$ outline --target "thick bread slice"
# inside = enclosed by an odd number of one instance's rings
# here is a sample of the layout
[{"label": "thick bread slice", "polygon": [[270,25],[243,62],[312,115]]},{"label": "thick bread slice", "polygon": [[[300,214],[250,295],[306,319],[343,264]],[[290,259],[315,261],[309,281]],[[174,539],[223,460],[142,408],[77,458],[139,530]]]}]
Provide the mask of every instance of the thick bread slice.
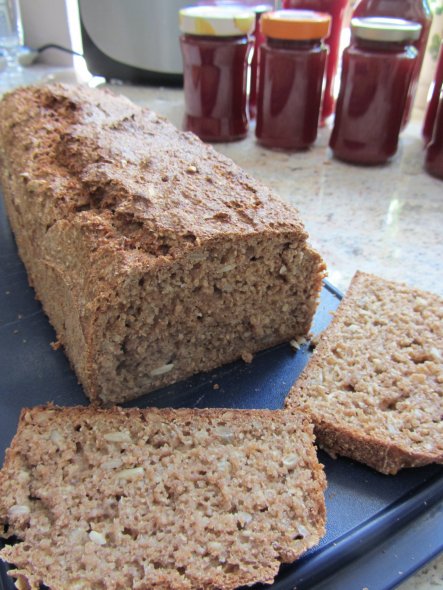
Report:
[{"label": "thick bread slice", "polygon": [[106,91],[60,85],[18,89],[0,101],[0,176],[8,215],[31,282],[90,399],[107,403],[119,403],[179,380],[302,335],[309,330],[324,275],[324,263],[307,242],[307,235],[297,212],[229,160],[191,134],[183,133],[154,113]]},{"label": "thick bread slice", "polygon": [[365,463],[383,473],[394,474],[402,468],[443,462],[443,300],[436,295],[370,275],[357,272],[331,323],[322,334],[310,362],[291,391],[286,403],[288,408],[298,408],[308,413],[314,423],[318,444],[332,455],[343,455]]},{"label": "thick bread slice", "polygon": [[50,406],[23,411],[18,429],[0,475],[0,519],[7,526],[6,536],[16,535],[21,542],[3,548],[0,556],[17,567],[11,574],[21,579],[22,588],[38,589],[41,582],[53,590],[147,590],[155,587],[164,590],[232,589],[241,585],[272,581],[281,562],[291,562],[307,549],[316,544],[324,533],[325,513],[324,498],[325,476],[316,456],[312,426],[303,414],[282,411],[121,409],[97,410],[91,407],[61,408]]}]

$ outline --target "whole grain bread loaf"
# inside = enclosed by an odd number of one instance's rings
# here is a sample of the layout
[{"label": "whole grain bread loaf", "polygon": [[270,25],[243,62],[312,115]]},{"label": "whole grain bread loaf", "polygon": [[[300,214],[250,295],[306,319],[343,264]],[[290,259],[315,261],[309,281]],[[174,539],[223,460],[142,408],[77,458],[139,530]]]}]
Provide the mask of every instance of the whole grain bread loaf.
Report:
[{"label": "whole grain bread loaf", "polygon": [[286,403],[288,408],[300,408],[313,419],[318,445],[332,455],[343,455],[364,463],[385,474],[395,474],[399,469],[443,462],[443,300],[436,295],[363,273],[357,272],[331,323],[322,334],[311,360],[291,391]]},{"label": "whole grain bread loaf", "polygon": [[281,562],[291,562],[308,548],[316,544],[324,532],[325,513],[324,498],[325,477],[316,457],[312,426],[303,414],[280,411],[215,410],[97,409],[93,407],[58,408],[47,406],[23,411],[17,432],[0,473],[0,521],[5,527],[5,536],[15,535],[19,541],[4,548],[0,556],[14,565],[19,587],[37,590],[41,582],[53,590],[146,590],[155,588],[165,590],[232,589],[242,585],[272,581]]},{"label": "whole grain bread loaf", "polygon": [[115,404],[200,372],[307,333],[314,315],[325,264],[307,242],[307,236],[297,212],[223,156],[191,134],[179,131],[163,118],[107,91],[57,85],[19,89],[0,101],[0,175],[7,211],[30,281],[90,399]]}]

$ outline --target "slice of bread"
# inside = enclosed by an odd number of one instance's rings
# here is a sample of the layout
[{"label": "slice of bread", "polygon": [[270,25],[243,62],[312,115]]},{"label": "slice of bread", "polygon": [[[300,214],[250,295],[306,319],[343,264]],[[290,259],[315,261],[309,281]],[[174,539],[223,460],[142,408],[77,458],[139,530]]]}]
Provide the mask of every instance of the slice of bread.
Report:
[{"label": "slice of bread", "polygon": [[436,295],[363,273],[357,272],[331,323],[321,336],[317,347],[308,365],[291,391],[286,403],[288,408],[306,411],[313,421],[318,444],[332,456],[343,455],[364,463],[385,474],[394,474],[401,468],[443,462],[443,300]]},{"label": "slice of bread", "polygon": [[324,533],[325,512],[324,499],[325,477],[316,457],[312,426],[303,414],[283,411],[120,409],[97,410],[91,407],[59,408],[48,406],[23,411],[18,429],[0,475],[0,519],[5,526],[4,536],[16,535],[20,542],[5,546],[0,556],[17,567],[12,573],[18,580],[18,587],[36,589],[43,583],[53,590],[204,589],[230,589],[259,582],[271,583],[282,562],[291,562],[307,549],[316,544]]}]

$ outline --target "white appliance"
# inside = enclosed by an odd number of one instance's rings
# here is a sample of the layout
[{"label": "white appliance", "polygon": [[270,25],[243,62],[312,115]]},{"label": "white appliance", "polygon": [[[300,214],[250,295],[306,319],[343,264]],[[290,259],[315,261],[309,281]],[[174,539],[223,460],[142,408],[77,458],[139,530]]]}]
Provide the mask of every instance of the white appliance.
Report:
[{"label": "white appliance", "polygon": [[182,84],[182,61],[179,44],[178,9],[193,3],[192,1],[174,0],[78,0],[84,54],[90,73],[103,76],[107,79],[116,79],[138,83]]}]

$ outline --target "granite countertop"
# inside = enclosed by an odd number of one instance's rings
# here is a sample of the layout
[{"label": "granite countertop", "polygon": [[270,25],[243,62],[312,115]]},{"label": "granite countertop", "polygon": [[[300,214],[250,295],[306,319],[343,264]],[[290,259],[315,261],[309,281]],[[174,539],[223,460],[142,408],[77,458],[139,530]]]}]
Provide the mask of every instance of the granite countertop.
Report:
[{"label": "granite countertop", "polygon": [[[356,269],[369,272],[443,295],[442,269],[443,265],[443,181],[431,177],[423,171],[424,152],[420,135],[420,130],[423,113],[415,112],[413,120],[403,134],[398,155],[391,164],[380,167],[359,167],[346,164],[333,159],[327,147],[330,128],[321,129],[315,147],[305,152],[288,153],[266,150],[255,143],[253,124],[248,137],[241,141],[228,144],[216,144],[216,149],[228,156],[298,209],[310,235],[311,242],[323,256],[328,266],[329,281],[345,292]],[[113,87],[115,91],[126,95],[136,102],[151,107],[180,127],[183,114],[183,91],[176,89],[154,88],[121,85]],[[429,590],[443,587],[443,554],[429,563],[397,588],[403,590]],[[73,81],[72,71],[56,71],[55,78],[64,81]]]}]

